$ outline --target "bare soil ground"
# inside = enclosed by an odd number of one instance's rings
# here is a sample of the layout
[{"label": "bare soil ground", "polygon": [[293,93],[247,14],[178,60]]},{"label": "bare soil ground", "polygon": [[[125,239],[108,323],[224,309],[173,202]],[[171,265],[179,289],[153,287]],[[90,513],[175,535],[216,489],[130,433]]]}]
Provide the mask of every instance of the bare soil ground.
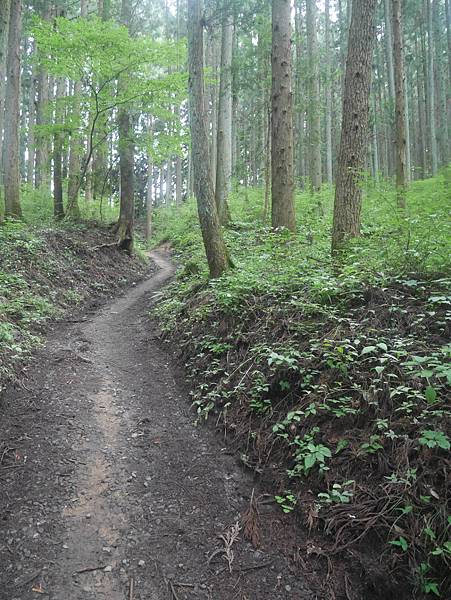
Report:
[{"label": "bare soil ground", "polygon": [[[170,360],[157,341],[158,332],[149,319],[149,307],[174,270],[167,253],[163,250],[152,254],[158,269],[153,275],[110,304],[86,313],[78,322],[58,324],[26,374],[21,387],[11,388],[5,394],[0,430],[0,596],[4,600],[30,600],[41,596],[56,600],[182,600],[202,598],[213,600],[320,599],[313,591],[315,576],[303,559],[293,560],[302,534],[293,530],[293,520],[287,520],[209,429],[196,427],[186,394],[177,384]],[[252,499],[258,499],[258,511]]]}]

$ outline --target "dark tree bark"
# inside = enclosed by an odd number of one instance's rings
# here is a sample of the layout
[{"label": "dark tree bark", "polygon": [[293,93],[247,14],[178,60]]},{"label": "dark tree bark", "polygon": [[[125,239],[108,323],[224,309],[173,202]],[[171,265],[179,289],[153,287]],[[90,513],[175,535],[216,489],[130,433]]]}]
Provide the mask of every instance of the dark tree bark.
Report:
[{"label": "dark tree bark", "polygon": [[[76,220],[80,219],[81,215],[78,201],[78,197],[81,184],[81,158],[82,146],[78,130],[74,130],[71,135],[69,156],[68,175],[68,199],[66,213],[66,217]],[[82,84],[80,80],[74,83],[74,92],[73,119],[76,126],[81,118],[81,102]],[[80,0],[80,15],[83,19],[87,16],[88,8],[88,0]]]},{"label": "dark tree bark", "polygon": [[407,177],[406,168],[406,120],[405,97],[405,78],[403,40],[401,6],[401,0],[392,0],[392,20],[393,42],[394,73],[395,93],[395,122],[396,136],[395,140],[396,154],[396,179],[397,201],[399,207],[404,208]]},{"label": "dark tree bark", "polygon": [[0,3],[0,186],[2,186],[3,179],[2,166],[2,145],[4,121],[5,95],[5,82],[7,53],[7,49],[10,9],[10,0],[2,0]]},{"label": "dark tree bark", "polygon": [[197,200],[198,212],[202,235],[211,277],[215,278],[220,276],[229,268],[230,264],[224,242],[215,202],[211,169],[206,121],[204,94],[203,54],[203,26],[201,8],[201,2],[197,0],[188,0],[188,50],[189,84],[190,126],[191,131],[194,192]]},{"label": "dark tree bark", "polygon": [[[53,172],[53,182],[54,212],[54,216],[58,221],[64,218],[63,194],[62,160],[63,142],[63,135],[61,131],[57,131],[54,135],[53,160],[54,165]],[[64,115],[60,101],[65,92],[65,82],[64,78],[59,78],[57,82],[56,95],[56,103],[55,120],[57,125],[62,123]]]},{"label": "dark tree bark", "polygon": [[134,150],[133,131],[130,114],[125,108],[119,111],[118,123],[119,127],[119,153],[120,175],[120,213],[117,228],[118,246],[128,252],[132,252],[133,248],[134,206]]},{"label": "dark tree bark", "polygon": [[20,181],[19,148],[20,104],[21,73],[20,68],[20,47],[22,24],[22,5],[21,0],[11,0],[9,24],[7,66],[7,80],[5,100],[5,114],[4,147],[5,151],[3,155],[5,203],[5,216],[21,218],[22,214],[20,202]]},{"label": "dark tree bark", "polygon": [[[50,174],[49,151],[49,143],[47,135],[40,133],[37,136],[35,154],[35,188],[44,187],[46,192],[50,193]],[[38,126],[44,126],[48,124],[47,114],[49,101],[49,76],[45,69],[41,66],[38,71],[37,82],[36,124]],[[51,12],[50,3],[42,10],[42,18],[49,21]]]},{"label": "dark tree bark", "polygon": [[318,26],[316,0],[307,0],[306,7],[308,70],[308,133],[309,171],[310,183],[312,192],[318,192],[321,188],[322,178],[321,135],[321,112],[319,62],[317,32]]},{"label": "dark tree bark", "polygon": [[[118,246],[126,251],[131,253],[133,249],[134,207],[134,135],[131,115],[129,109],[123,106],[118,110],[119,148],[120,180],[120,210],[119,219],[116,228],[118,239]],[[130,0],[122,0],[121,17],[121,23],[130,29],[131,23],[131,11]],[[126,85],[125,76],[118,81],[118,86],[122,86]]]},{"label": "dark tree bark", "polygon": [[361,185],[362,172],[365,168],[368,148],[369,104],[373,51],[375,39],[375,11],[377,0],[354,1],[349,35],[343,101],[342,124],[334,207],[332,242],[332,250],[337,251],[347,238],[358,236],[360,232],[360,219],[362,192]]},{"label": "dark tree bark", "polygon": [[271,156],[272,188],[272,224],[273,228],[284,227],[292,231],[296,231],[296,225],[294,201],[293,144],[292,96],[291,81],[291,5],[290,0],[273,0],[272,5],[272,116],[271,120],[272,132]]},{"label": "dark tree bark", "polygon": [[225,3],[222,27],[221,50],[220,79],[219,100],[218,111],[216,177],[215,198],[220,221],[223,225],[230,221],[230,214],[228,204],[228,199],[231,189],[232,163],[232,63],[233,41],[233,18],[230,12],[230,5]]}]

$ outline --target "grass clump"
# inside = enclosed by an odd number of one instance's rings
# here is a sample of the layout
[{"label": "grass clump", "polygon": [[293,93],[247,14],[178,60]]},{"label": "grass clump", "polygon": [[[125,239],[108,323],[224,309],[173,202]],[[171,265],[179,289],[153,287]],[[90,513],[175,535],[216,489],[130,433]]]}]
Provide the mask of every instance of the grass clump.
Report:
[{"label": "grass clump", "polygon": [[209,281],[193,202],[180,209],[160,210],[155,216],[155,241],[170,240],[180,263],[179,275],[157,311],[167,339],[175,340],[192,383],[192,399],[201,420],[213,413],[246,464],[268,481],[284,511],[298,513],[311,528],[326,535],[320,544],[333,565],[348,555],[360,577],[361,598],[380,590],[381,597],[446,596],[451,562],[449,496],[446,466],[451,437],[448,402],[451,382],[449,332],[451,308],[449,193],[443,176],[411,184],[405,212],[397,210],[394,190],[383,182],[366,190],[361,237],[353,242],[338,266],[330,258],[332,191],[326,188],[314,202],[307,193],[297,195],[298,234],[274,233],[262,219],[262,190],[248,190],[247,198],[239,191],[231,197],[232,226],[224,232],[236,267],[218,280]]}]

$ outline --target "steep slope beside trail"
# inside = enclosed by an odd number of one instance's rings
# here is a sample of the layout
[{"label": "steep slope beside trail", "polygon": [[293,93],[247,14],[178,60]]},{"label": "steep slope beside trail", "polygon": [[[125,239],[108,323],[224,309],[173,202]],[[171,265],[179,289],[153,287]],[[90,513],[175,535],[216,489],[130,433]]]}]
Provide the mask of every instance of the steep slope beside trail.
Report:
[{"label": "steep slope beside trail", "polygon": [[152,255],[160,271],[108,306],[88,315],[84,322],[59,326],[42,349],[22,388],[7,391],[0,433],[0,599],[28,600],[43,592],[53,600],[125,599],[146,600],[209,598],[213,600],[295,598],[301,600],[315,597],[286,555],[294,550],[293,530],[273,505],[260,502],[260,514],[249,521],[255,535],[263,536],[257,550],[244,538],[241,517],[250,506],[254,485],[251,478],[240,469],[208,430],[195,428],[185,395],[177,388],[168,359],[155,341],[157,333],[148,322],[148,310],[153,296],[174,271],[166,253],[160,250]]}]

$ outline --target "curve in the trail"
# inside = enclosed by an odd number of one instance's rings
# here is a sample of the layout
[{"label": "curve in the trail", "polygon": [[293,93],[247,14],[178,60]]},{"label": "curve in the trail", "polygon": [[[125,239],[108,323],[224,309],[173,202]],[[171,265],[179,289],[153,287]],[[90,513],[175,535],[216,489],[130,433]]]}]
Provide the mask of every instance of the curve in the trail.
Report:
[{"label": "curve in the trail", "polygon": [[0,527],[0,589],[0,599],[28,600],[42,594],[53,600],[183,600],[207,597],[212,600],[271,600],[290,598],[301,600],[314,597],[290,559],[296,544],[292,526],[271,503],[262,503],[254,523],[261,536],[261,545],[255,549],[244,537],[241,519],[248,507],[254,488],[253,480],[239,468],[211,431],[196,427],[185,395],[175,382],[168,356],[161,348],[148,314],[155,295],[175,271],[167,250],[163,247],[150,255],[159,270],[116,301],[90,315],[85,323],[57,327],[24,383],[26,392],[10,394],[3,432],[26,459],[22,469],[10,471],[0,500],[6,516]]}]

